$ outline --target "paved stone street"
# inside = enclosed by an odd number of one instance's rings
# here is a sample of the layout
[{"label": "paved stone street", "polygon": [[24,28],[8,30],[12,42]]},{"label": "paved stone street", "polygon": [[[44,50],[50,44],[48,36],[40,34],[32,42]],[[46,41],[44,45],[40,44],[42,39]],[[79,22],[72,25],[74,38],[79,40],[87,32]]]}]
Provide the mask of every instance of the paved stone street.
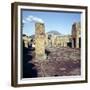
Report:
[{"label": "paved stone street", "polygon": [[[28,52],[27,53],[24,59],[24,61],[26,61],[26,63],[22,66],[24,66],[23,69],[23,73],[24,71],[23,77],[27,78],[27,77],[31,78],[29,77],[44,77],[59,76],[68,76],[75,75],[79,75],[81,74],[80,70],[81,68],[80,61],[81,63],[80,59],[81,61],[80,56],[80,49],[66,48],[56,48],[52,47],[54,48],[47,48],[46,51],[47,59],[45,60],[36,60],[35,58],[35,54],[34,50],[28,49]],[[27,61],[26,59],[27,57],[26,56],[28,56],[28,59]]]}]

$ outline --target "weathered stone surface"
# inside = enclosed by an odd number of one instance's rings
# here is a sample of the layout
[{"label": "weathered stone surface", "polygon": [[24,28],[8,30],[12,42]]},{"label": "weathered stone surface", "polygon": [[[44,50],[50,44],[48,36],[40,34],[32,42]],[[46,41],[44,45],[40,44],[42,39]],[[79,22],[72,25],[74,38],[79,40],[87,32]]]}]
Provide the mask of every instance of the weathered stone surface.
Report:
[{"label": "weathered stone surface", "polygon": [[81,38],[81,29],[80,22],[78,23],[74,23],[72,26],[72,48],[80,48],[81,46],[80,47],[81,40],[80,42]]},{"label": "weathered stone surface", "polygon": [[35,30],[36,28],[35,33],[35,47],[36,59],[41,59],[39,60],[46,59],[45,50],[45,29],[44,24],[40,23],[36,23],[35,26]]},{"label": "weathered stone surface", "polygon": [[[24,63],[23,68],[25,69],[23,69],[25,73],[24,72],[25,77],[41,77],[58,76],[63,76],[80,75],[81,73],[81,68],[80,47],[78,47],[79,45],[79,39],[78,35],[79,37],[79,32],[76,32],[73,34],[77,35],[75,37],[72,35],[77,41],[73,43],[72,41],[72,46],[75,43],[76,47],[72,48],[69,48],[68,46],[68,42],[71,42],[70,39],[71,39],[71,35],[57,36],[53,36],[53,34],[51,40],[50,38],[49,40],[47,35],[45,35],[45,28],[43,23],[36,23],[35,26],[35,36],[34,40],[35,39],[33,43],[35,43],[35,48],[31,47],[28,46],[30,39],[27,38],[27,36],[23,38],[25,45],[26,48],[23,49],[23,56],[24,54],[23,59],[24,57],[23,61],[23,65]],[[72,39],[73,42],[73,38],[72,37]],[[78,49],[75,48],[80,48]]]}]

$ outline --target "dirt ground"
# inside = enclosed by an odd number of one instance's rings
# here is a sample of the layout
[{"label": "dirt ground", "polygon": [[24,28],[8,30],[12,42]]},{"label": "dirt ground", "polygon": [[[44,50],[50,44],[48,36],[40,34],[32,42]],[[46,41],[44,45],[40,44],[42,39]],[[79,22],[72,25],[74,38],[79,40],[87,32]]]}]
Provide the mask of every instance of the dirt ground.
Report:
[{"label": "dirt ground", "polygon": [[56,48],[52,47],[54,48],[47,48],[46,51],[47,59],[45,60],[38,60],[34,58],[35,54],[33,49],[32,51],[29,47],[27,50],[27,53],[24,55],[23,64],[24,62],[23,67],[23,76],[24,78],[39,77],[45,77],[60,76],[65,76],[80,75],[81,73],[81,64],[80,53],[80,49],[70,48],[63,48],[65,47],[60,48]]}]

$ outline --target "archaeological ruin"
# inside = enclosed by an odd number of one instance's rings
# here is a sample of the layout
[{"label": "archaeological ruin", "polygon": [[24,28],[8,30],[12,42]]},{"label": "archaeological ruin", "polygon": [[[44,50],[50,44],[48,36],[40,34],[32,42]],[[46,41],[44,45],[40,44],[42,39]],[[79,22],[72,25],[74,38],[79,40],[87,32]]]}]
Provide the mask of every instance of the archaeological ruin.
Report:
[{"label": "archaeological ruin", "polygon": [[24,47],[28,48],[32,43],[32,47],[36,48],[35,49],[35,57],[38,59],[42,59],[40,60],[45,59],[46,59],[45,49],[52,47],[56,48],[58,47],[62,47],[77,48],[81,48],[81,37],[80,33],[81,35],[80,30],[81,32],[80,28],[81,30],[80,26],[80,22],[76,22],[78,23],[74,23],[72,26],[71,35],[58,35],[45,33],[45,24],[43,23],[35,23],[35,34],[33,38],[29,36],[25,35],[21,38],[23,38],[24,46]]},{"label": "archaeological ruin", "polygon": [[79,29],[81,29],[80,25],[80,21],[79,23],[74,23],[72,26],[72,48],[80,48],[81,46],[81,30]]},{"label": "archaeological ruin", "polygon": [[71,26],[71,35],[63,35],[60,33],[61,34],[49,33],[51,32],[47,33],[45,31],[45,24],[43,23],[37,23],[39,22],[35,23],[35,33],[33,35],[29,36],[23,34],[22,38],[23,44],[23,70],[23,77],[25,78],[40,77],[61,76],[68,76],[77,75],[81,75],[81,56],[80,58],[81,39],[80,30],[81,32],[80,24],[79,22],[75,23]]},{"label": "archaeological ruin", "polygon": [[35,26],[35,50],[36,58],[39,59],[45,59],[46,58],[45,53],[45,37],[46,39],[45,34],[45,27],[43,23],[36,23]]},{"label": "archaeological ruin", "polygon": [[55,47],[71,47],[71,35],[51,35],[51,37],[48,41],[48,46]]}]

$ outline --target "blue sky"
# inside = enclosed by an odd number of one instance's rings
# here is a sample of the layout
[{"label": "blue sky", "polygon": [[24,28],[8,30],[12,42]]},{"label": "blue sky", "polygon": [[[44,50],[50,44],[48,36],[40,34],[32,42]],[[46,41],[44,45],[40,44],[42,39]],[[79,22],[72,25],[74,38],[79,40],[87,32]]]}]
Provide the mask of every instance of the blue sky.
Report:
[{"label": "blue sky", "polygon": [[[80,22],[81,20],[81,14],[79,13],[75,13],[61,12],[51,12],[37,11],[23,10],[22,11],[22,22],[24,23],[23,26],[23,34],[26,34],[31,35],[35,33],[35,20],[37,20],[41,22],[44,22],[45,24],[45,32],[53,31],[57,31],[60,32],[60,33],[65,35],[66,34],[71,34],[72,24],[75,22]],[[34,21],[33,19],[34,17]]]}]

